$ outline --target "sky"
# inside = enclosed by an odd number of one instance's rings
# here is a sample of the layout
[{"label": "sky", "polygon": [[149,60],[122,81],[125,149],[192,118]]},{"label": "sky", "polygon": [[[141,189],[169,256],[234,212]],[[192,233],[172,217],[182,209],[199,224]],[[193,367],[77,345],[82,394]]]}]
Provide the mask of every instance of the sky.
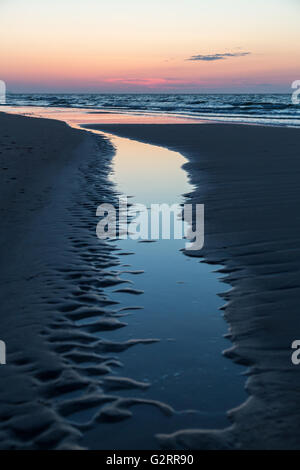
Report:
[{"label": "sky", "polygon": [[52,92],[155,93],[258,92],[291,92],[291,82],[300,78],[300,0],[81,0],[0,0],[0,79],[6,82],[7,90],[13,92]]}]

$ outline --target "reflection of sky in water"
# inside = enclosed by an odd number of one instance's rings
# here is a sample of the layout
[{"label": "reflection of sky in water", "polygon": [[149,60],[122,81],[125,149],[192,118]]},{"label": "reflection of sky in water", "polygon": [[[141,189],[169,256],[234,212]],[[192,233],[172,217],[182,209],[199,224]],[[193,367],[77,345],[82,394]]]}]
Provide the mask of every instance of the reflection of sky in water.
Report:
[{"label": "reflection of sky in water", "polygon": [[118,150],[114,159],[114,174],[112,178],[118,187],[119,191],[127,195],[134,195],[134,202],[148,205],[152,203],[165,203],[172,204],[184,201],[180,195],[191,190],[191,187],[188,182],[187,175],[181,168],[186,160],[179,153],[170,151],[164,148],[118,138],[109,135],[110,139],[114,142]]},{"label": "reflection of sky in water", "polygon": [[[138,204],[143,205],[150,210],[152,204],[168,204],[172,209],[169,224],[165,219],[164,223],[160,213],[159,220],[159,224],[155,224],[158,220],[152,211],[152,219],[149,212],[147,220],[147,228],[140,233],[144,234],[146,231],[149,235],[141,238],[159,238],[154,234],[159,232],[162,239],[164,233],[168,233],[168,226],[173,239],[174,237],[174,216],[177,221],[177,226],[180,232],[184,233],[184,227],[183,222],[179,222],[181,210],[180,205],[185,199],[180,195],[192,190],[191,186],[188,181],[187,174],[183,171],[181,167],[186,161],[184,157],[180,154],[161,147],[141,143],[127,139],[122,139],[106,133],[117,148],[117,152],[114,158],[113,165],[113,173],[111,177],[120,192],[126,196],[134,196],[129,198],[127,202],[133,206],[128,209],[129,214],[139,214]],[[168,246],[164,243],[164,250]],[[165,226],[165,232],[161,229]],[[145,218],[139,218],[145,220]]]},{"label": "reflection of sky in water", "polygon": [[[190,258],[180,251],[184,246],[186,240],[159,240],[150,244],[128,239],[115,242],[120,249],[134,254],[122,257],[124,264],[130,264],[124,270],[144,270],[144,273],[137,275],[126,273],[121,276],[133,282],[132,287],[144,291],[142,295],[134,296],[127,293],[113,292],[116,288],[110,288],[111,297],[121,303],[121,307],[131,305],[140,305],[144,309],[135,311],[123,320],[129,323],[126,328],[112,332],[110,339],[125,341],[129,338],[159,338],[161,342],[151,345],[132,348],[121,354],[124,365],[124,375],[140,380],[150,381],[152,385],[146,394],[148,398],[160,400],[174,406],[177,410],[194,409],[201,411],[199,415],[172,418],[173,426],[160,421],[159,432],[176,430],[176,426],[203,427],[223,426],[227,424],[225,411],[240,403],[245,396],[243,390],[243,380],[239,375],[241,368],[222,356],[221,352],[231,344],[222,337],[226,330],[226,325],[218,309],[223,303],[217,294],[226,289],[208,264],[200,263],[198,258]],[[170,204],[185,202],[182,194],[192,190],[185,173],[181,168],[185,160],[180,154],[166,149],[106,134],[113,142],[117,150],[113,163],[113,173],[112,178],[121,194],[135,196],[128,200],[132,203],[142,203],[148,206],[152,203],[165,202]]]}]

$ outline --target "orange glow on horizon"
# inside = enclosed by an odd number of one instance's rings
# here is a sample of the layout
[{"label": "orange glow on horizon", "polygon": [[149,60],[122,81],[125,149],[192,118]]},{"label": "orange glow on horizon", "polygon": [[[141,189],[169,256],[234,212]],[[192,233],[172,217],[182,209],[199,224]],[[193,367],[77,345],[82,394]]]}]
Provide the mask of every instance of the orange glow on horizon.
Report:
[{"label": "orange glow on horizon", "polygon": [[[272,9],[258,0],[240,0],[237,7],[236,0],[212,0],[208,3],[203,0],[165,0],[163,5],[157,0],[153,0],[151,9],[148,2],[133,0],[111,0],[110,4],[92,0],[81,1],[57,0],[39,2],[35,0],[3,0],[0,6],[2,25],[0,36],[1,43],[7,46],[0,51],[1,78],[7,82],[8,90],[85,91],[199,91],[214,89],[221,91],[237,87],[247,91],[247,87],[263,84],[271,89],[290,86],[291,82],[299,78],[300,48],[300,31],[298,25],[300,5],[292,0],[274,0]],[[209,56],[228,53],[232,55],[221,59],[191,61],[186,59],[196,55]],[[249,51],[249,55],[239,56],[242,51]]]}]

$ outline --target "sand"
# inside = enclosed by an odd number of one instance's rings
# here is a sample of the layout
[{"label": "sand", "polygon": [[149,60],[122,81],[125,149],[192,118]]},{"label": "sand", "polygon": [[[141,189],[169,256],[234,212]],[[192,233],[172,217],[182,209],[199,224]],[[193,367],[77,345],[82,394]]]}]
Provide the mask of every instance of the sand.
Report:
[{"label": "sand", "polygon": [[[101,201],[110,194],[110,186],[105,182],[113,150],[109,143],[91,136],[87,132],[72,129],[62,122],[0,114],[1,218],[0,335],[7,348],[7,364],[0,367],[0,449],[33,449],[74,448],[82,433],[66,421],[58,407],[57,398],[81,390],[92,392],[94,380],[88,380],[88,373],[98,373],[87,369],[86,374],[81,373],[79,365],[86,357],[92,361],[91,352],[95,355],[99,374],[110,367],[101,357],[101,345],[89,346],[96,339],[88,332],[78,331],[69,314],[80,311],[85,316],[106,309],[105,299],[98,287],[98,298],[88,297],[88,284],[95,282],[93,268],[88,261],[90,254],[84,244],[90,238],[90,250],[93,250],[95,210],[96,200]],[[114,257],[103,244],[98,245],[98,261],[101,267],[115,264]],[[102,163],[97,182],[91,181],[89,186],[86,179],[91,177],[89,168],[101,152]],[[97,282],[105,281],[105,276],[97,275]],[[95,386],[94,393],[99,393]]]},{"label": "sand", "polygon": [[[118,271],[119,259],[113,248],[95,237],[95,207],[102,202],[113,202],[116,195],[107,179],[113,150],[109,141],[87,132],[73,129],[60,122],[0,114],[1,216],[0,339],[7,342],[7,365],[0,367],[0,449],[79,449],[84,433],[96,423],[120,421],[131,416],[131,406],[147,403],[168,415],[174,411],[163,403],[133,398],[121,398],[111,387],[141,388],[142,384],[122,378],[116,385],[102,377],[121,365],[114,354],[140,344],[151,344],[156,338],[134,338],[120,344],[99,339],[93,332],[125,327],[124,319],[118,317],[118,309],[105,296],[105,286],[122,284]],[[223,310],[227,322],[233,347],[224,354],[248,368],[247,390],[250,398],[242,406],[230,412],[231,426],[223,430],[179,430],[174,435],[158,435],[158,444],[167,449],[293,449],[299,448],[300,368],[291,364],[291,342],[300,336],[299,297],[299,250],[300,226],[298,205],[300,188],[299,130],[236,125],[211,124],[177,125],[103,125],[96,128],[127,137],[167,147],[182,153],[189,160],[185,166],[195,187],[190,200],[206,205],[205,246],[200,254],[209,263],[223,265],[221,272],[229,286]],[[89,423],[77,426],[68,419],[75,412],[96,408],[96,412]],[[76,322],[83,318],[96,319],[95,323],[80,328]]]},{"label": "sand", "polygon": [[204,255],[206,262],[223,265],[222,274],[230,289],[223,295],[226,301],[223,310],[230,332],[228,336],[234,345],[224,354],[230,359],[247,366],[248,379],[246,385],[249,398],[243,405],[228,413],[233,425],[223,430],[180,430],[172,435],[159,435],[159,441],[164,448],[195,449],[298,449],[300,434],[298,423],[300,416],[300,368],[291,363],[291,343],[300,337],[300,322],[299,307],[300,293],[299,268],[300,214],[299,210],[300,192],[300,130],[294,129],[222,124],[178,125],[142,125],[100,125],[91,127],[144,142],[161,145],[182,153],[189,161],[185,166],[196,189],[190,195],[192,203],[205,203],[205,247],[198,255]]}]

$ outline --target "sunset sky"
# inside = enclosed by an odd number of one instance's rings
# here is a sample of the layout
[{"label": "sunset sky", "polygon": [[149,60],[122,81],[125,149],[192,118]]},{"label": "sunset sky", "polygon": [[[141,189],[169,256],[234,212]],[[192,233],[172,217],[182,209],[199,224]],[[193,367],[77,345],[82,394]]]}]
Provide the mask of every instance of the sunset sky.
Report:
[{"label": "sunset sky", "polygon": [[291,82],[300,78],[300,0],[92,0],[0,0],[0,78],[6,82],[8,91],[17,92],[223,92],[290,92]]}]

